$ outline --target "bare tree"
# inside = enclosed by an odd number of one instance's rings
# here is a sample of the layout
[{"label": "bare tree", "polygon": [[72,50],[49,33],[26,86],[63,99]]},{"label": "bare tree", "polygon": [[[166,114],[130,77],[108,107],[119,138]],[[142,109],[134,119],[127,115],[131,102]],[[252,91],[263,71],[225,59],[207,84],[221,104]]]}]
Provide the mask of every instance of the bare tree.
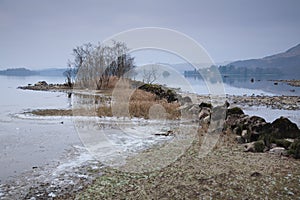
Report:
[{"label": "bare tree", "polygon": [[67,79],[67,83],[70,87],[73,85],[74,79],[78,71],[83,65],[83,64],[89,57],[90,56],[93,49],[93,45],[90,43],[88,43],[81,46],[77,46],[77,47],[73,49],[73,51],[72,55],[74,56],[74,60],[72,61],[69,60],[68,63],[68,70],[64,72],[64,76],[65,75]]},{"label": "bare tree", "polygon": [[[154,82],[159,78],[158,71],[157,67],[155,66],[151,66],[152,67],[150,69],[144,69],[143,72],[143,82],[148,84],[152,84]],[[148,67],[149,68],[150,66]]]},{"label": "bare tree", "polygon": [[128,49],[124,43],[114,41],[112,46],[104,46],[99,43],[98,45],[94,46],[90,45],[90,44],[79,47],[73,50],[73,54],[75,57],[74,61],[72,64],[80,73],[77,74],[77,79],[80,84],[80,86],[98,89],[106,88],[108,86],[110,79],[114,76],[120,79],[123,75],[134,67],[133,62],[134,59],[128,54]]}]

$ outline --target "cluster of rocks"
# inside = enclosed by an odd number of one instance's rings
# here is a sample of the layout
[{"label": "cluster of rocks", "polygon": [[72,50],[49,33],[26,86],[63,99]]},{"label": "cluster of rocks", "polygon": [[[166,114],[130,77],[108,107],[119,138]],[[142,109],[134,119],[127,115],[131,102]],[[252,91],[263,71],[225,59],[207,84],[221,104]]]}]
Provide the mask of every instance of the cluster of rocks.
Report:
[{"label": "cluster of rocks", "polygon": [[52,91],[68,90],[73,89],[67,83],[61,84],[49,84],[45,81],[40,81],[32,85],[33,84],[29,84],[26,86],[22,86],[18,87],[18,89],[31,90],[39,90],[43,91],[54,90]]},{"label": "cluster of rocks", "polygon": [[233,103],[234,104],[236,104],[244,106],[264,106],[269,107],[273,109],[297,110],[299,110],[300,108],[300,97],[298,96],[262,96],[258,95],[246,96],[238,96],[232,95],[234,96],[228,96],[229,101]]},{"label": "cluster of rocks", "polygon": [[[263,118],[256,116],[251,116],[245,115],[241,108],[235,107],[226,110],[224,125],[223,130],[229,130],[238,136],[236,136],[237,142],[245,145],[245,151],[250,152],[264,152],[277,153],[283,155],[292,156],[299,159],[300,157],[300,131],[297,125],[289,120],[288,118],[282,117],[277,119],[271,123],[267,122]],[[213,114],[215,112],[220,112],[217,116],[223,114],[220,111],[224,110],[230,104],[226,103],[223,107],[219,107],[214,108],[209,104],[205,103],[201,103],[199,107],[200,107],[199,118],[201,125],[211,123]]]},{"label": "cluster of rocks", "polygon": [[282,82],[286,83],[291,86],[298,87],[300,87],[300,80],[276,80],[276,82]]}]

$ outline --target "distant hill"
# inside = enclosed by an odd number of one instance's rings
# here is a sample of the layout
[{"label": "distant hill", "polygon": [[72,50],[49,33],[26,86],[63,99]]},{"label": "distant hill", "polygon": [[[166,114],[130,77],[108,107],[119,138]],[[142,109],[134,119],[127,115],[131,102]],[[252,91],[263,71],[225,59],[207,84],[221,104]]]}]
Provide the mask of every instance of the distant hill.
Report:
[{"label": "distant hill", "polygon": [[50,68],[46,69],[40,70],[35,71],[41,76],[64,76],[63,73],[68,69],[66,68]]},{"label": "distant hill", "polygon": [[0,75],[13,76],[29,76],[38,75],[38,73],[25,68],[13,68],[11,69],[1,70],[0,73]]},{"label": "distant hill", "polygon": [[13,76],[55,76],[60,77],[64,76],[63,73],[68,69],[64,68],[51,68],[39,70],[32,70],[24,68],[10,68],[12,69],[0,70],[0,75]]},{"label": "distant hill", "polygon": [[233,67],[238,68],[245,68],[249,70],[254,70],[259,68],[260,70],[269,72],[270,73],[275,72],[291,78],[296,78],[300,79],[300,44],[296,45],[298,46],[293,47],[282,53],[277,54],[258,59],[253,59],[237,61],[228,64],[226,67],[228,69]]}]

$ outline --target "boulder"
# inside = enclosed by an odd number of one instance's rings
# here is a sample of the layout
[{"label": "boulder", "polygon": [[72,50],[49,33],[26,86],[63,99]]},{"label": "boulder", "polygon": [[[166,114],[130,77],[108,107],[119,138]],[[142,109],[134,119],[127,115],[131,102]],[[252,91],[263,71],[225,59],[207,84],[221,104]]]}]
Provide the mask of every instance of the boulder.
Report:
[{"label": "boulder", "polygon": [[208,108],[212,109],[212,104],[210,103],[203,102],[198,106],[201,108],[205,107]]},{"label": "boulder", "polygon": [[254,144],[254,148],[255,152],[262,152],[266,151],[266,147],[264,141],[260,140],[259,141],[255,141]]},{"label": "boulder", "polygon": [[241,136],[245,141],[246,142],[250,142],[250,139],[251,135],[249,131],[248,130],[244,130],[241,132]]},{"label": "boulder", "polygon": [[277,145],[275,146],[286,148],[284,149],[288,149],[293,142],[287,139],[275,139],[273,142]]},{"label": "boulder", "polygon": [[296,124],[292,122],[288,119],[284,117],[281,117],[272,122],[271,126],[272,131],[271,133],[273,137],[274,138],[278,139],[289,138],[293,139],[298,138],[300,138],[300,131]]},{"label": "boulder", "polygon": [[226,118],[226,114],[227,110],[226,103],[225,105],[213,107],[211,113],[211,119],[212,121],[225,120]]},{"label": "boulder", "polygon": [[236,136],[236,138],[235,138],[238,144],[242,144],[246,142],[245,141],[243,137],[241,136]]},{"label": "boulder", "polygon": [[48,83],[45,81],[41,81],[37,82],[34,86],[48,86]]},{"label": "boulder", "polygon": [[192,99],[188,96],[186,96],[182,98],[180,102],[183,104],[191,104],[192,103]]},{"label": "boulder", "polygon": [[294,158],[299,159],[300,159],[300,139],[298,139],[294,141],[291,145],[288,151],[288,154],[292,155]]},{"label": "boulder", "polygon": [[266,147],[265,146],[264,141],[260,140],[261,141],[258,141],[247,143],[244,145],[245,150],[243,151],[248,152],[262,152],[266,151]]},{"label": "boulder", "polygon": [[211,112],[211,109],[207,107],[205,107],[201,108],[201,109],[198,116],[199,120],[201,120],[206,117],[209,116],[210,116]]},{"label": "boulder", "polygon": [[255,142],[249,142],[251,143],[246,143],[244,146],[245,149],[243,150],[246,152],[255,152],[254,143]]},{"label": "boulder", "polygon": [[275,147],[271,149],[270,148],[269,153],[271,153],[275,154],[280,155],[284,154],[285,150],[286,152],[285,148],[281,147]]},{"label": "boulder", "polygon": [[242,109],[238,107],[233,107],[235,108],[231,108],[227,110],[227,116],[230,115],[240,115],[244,114],[243,110]]}]

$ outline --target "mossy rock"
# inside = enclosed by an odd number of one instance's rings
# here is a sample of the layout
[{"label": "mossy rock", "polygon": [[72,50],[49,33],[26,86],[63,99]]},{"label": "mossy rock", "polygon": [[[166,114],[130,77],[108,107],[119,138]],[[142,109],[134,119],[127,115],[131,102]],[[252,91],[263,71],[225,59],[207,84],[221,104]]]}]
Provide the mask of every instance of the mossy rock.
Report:
[{"label": "mossy rock", "polygon": [[295,140],[290,146],[289,151],[288,149],[288,154],[292,155],[294,158],[299,159],[300,159],[300,140],[298,139],[299,140]]},{"label": "mossy rock", "polygon": [[201,108],[205,107],[208,108],[212,109],[212,104],[210,103],[203,102],[198,106]]},{"label": "mossy rock", "polygon": [[159,99],[165,99],[170,103],[178,100],[178,95],[174,91],[170,89],[164,88],[160,85],[156,84],[145,84],[141,86],[137,89],[145,90],[143,91],[149,92],[156,95]]},{"label": "mossy rock", "polygon": [[263,140],[259,140],[259,141],[254,142],[254,148],[256,152],[264,152],[265,146],[265,144]]},{"label": "mossy rock", "polygon": [[240,115],[244,114],[243,110],[241,108],[237,107],[234,107],[227,110],[227,116],[230,115]]},{"label": "mossy rock", "polygon": [[295,123],[292,122],[288,119],[284,117],[281,117],[272,122],[271,127],[272,136],[277,139],[291,138],[293,139],[300,138],[300,131]]},{"label": "mossy rock", "polygon": [[281,147],[285,147],[283,148],[288,149],[292,143],[292,142],[285,139],[275,139],[274,142],[277,146]]}]

